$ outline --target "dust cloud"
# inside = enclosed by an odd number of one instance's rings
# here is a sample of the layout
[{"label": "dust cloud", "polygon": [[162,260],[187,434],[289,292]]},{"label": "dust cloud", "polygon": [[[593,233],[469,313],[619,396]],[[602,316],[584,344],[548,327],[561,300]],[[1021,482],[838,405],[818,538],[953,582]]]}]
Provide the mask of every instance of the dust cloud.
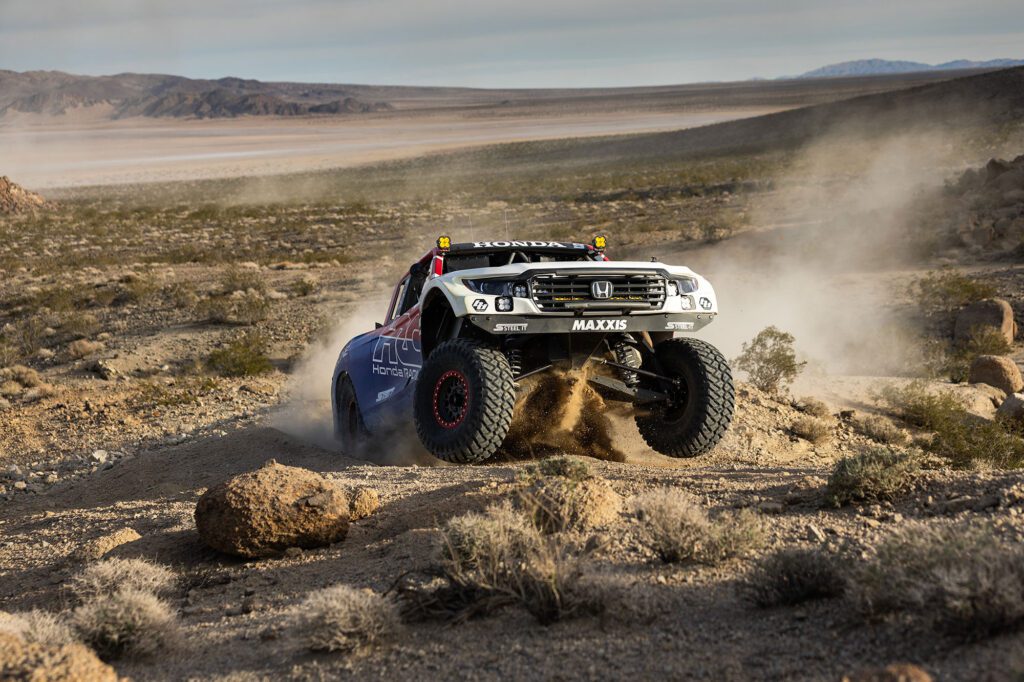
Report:
[{"label": "dust cloud", "polygon": [[[388,301],[378,300],[362,304],[344,315],[328,334],[310,345],[296,366],[285,389],[286,399],[271,418],[270,425],[286,433],[332,451],[340,451],[334,432],[331,398],[331,387],[333,374],[340,351],[352,337],[374,329],[374,324],[380,321]],[[398,425],[393,431],[386,434],[376,433],[360,457],[379,464],[408,465],[438,464],[437,460],[424,451],[412,430]]]},{"label": "dust cloud", "polygon": [[859,133],[834,134],[806,148],[776,184],[776,189],[756,202],[751,213],[753,230],[726,241],[674,256],[713,281],[722,313],[701,335],[731,358],[760,330],[772,324],[795,335],[797,351],[822,373],[884,375],[906,372],[918,353],[914,328],[891,305],[906,294],[893,286],[894,274],[921,267],[923,259],[910,235],[917,229],[915,207],[941,186],[943,179],[963,163],[958,154],[959,146],[948,131],[873,137]]}]

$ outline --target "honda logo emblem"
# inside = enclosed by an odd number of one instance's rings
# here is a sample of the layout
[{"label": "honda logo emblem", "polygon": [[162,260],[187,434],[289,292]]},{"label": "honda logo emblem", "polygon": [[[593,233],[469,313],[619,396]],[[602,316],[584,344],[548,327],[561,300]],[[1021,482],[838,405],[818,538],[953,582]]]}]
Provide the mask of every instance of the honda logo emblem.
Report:
[{"label": "honda logo emblem", "polygon": [[601,280],[591,282],[591,292],[594,299],[602,300],[611,298],[613,291],[613,286],[611,282],[606,280]]}]

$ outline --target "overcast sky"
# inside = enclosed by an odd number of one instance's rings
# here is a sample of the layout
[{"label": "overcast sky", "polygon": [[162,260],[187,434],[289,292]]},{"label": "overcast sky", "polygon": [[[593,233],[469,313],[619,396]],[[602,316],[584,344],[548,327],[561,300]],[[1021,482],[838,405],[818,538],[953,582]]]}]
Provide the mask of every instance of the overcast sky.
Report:
[{"label": "overcast sky", "polygon": [[99,0],[0,0],[0,68],[16,70],[55,69],[87,74],[108,74],[128,71],[170,73],[196,77],[236,76],[275,80],[386,84],[462,85],[488,87],[604,86],[677,83],[797,74],[828,63],[874,57],[934,63],[954,59],[1024,58],[1024,2],[1020,0],[651,0]]}]

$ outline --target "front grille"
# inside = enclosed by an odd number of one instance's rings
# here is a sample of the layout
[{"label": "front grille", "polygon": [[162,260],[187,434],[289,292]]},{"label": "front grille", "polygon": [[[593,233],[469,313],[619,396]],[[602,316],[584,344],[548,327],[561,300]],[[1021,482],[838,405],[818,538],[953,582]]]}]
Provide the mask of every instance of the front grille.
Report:
[{"label": "front grille", "polygon": [[[590,309],[624,309],[657,310],[663,306],[666,295],[666,281],[664,277],[654,274],[620,275],[588,274],[544,274],[535,276],[531,281],[531,293],[534,301],[540,310],[551,311]],[[596,281],[611,282],[612,294],[610,298],[596,299],[592,294],[591,284]]]}]

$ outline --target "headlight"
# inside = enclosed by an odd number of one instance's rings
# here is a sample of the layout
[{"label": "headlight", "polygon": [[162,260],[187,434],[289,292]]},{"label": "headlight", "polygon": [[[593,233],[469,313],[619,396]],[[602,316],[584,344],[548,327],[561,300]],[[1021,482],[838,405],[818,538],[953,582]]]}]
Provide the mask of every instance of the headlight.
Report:
[{"label": "headlight", "polygon": [[694,278],[681,278],[676,280],[676,284],[678,292],[683,294],[695,292],[699,288],[697,280]]},{"label": "headlight", "polygon": [[469,289],[477,293],[498,296],[513,296],[526,299],[529,295],[529,289],[525,282],[501,280],[497,279],[465,279],[464,282]]}]

